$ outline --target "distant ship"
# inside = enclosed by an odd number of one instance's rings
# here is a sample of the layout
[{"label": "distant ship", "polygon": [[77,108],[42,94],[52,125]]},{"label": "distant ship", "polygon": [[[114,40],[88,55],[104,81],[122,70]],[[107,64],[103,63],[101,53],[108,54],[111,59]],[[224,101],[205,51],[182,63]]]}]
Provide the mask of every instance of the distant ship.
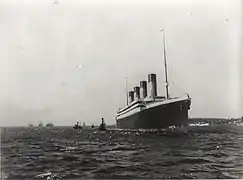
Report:
[{"label": "distant ship", "polygon": [[147,89],[147,81],[140,81],[140,87],[134,87],[134,91],[130,91],[127,94],[127,106],[118,110],[116,117],[116,124],[118,128],[125,129],[155,129],[164,128],[175,125],[176,126],[184,125],[188,125],[189,121],[188,115],[188,111],[190,108],[191,103],[191,99],[188,93],[182,96],[178,97],[171,97],[169,93],[169,86],[168,81],[166,56],[165,43],[165,36],[163,32],[163,39],[164,51],[163,53],[164,57],[165,79],[165,83],[166,95],[165,97],[157,95],[157,89],[156,74],[148,74],[148,92]]}]

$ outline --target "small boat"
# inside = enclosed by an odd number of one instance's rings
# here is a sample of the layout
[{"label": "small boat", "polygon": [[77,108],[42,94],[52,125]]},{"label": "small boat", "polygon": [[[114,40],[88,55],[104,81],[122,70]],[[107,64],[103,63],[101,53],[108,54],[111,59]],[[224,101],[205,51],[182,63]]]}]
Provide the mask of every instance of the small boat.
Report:
[{"label": "small boat", "polygon": [[78,120],[77,123],[72,127],[75,129],[82,129],[82,128],[81,124],[80,126]]},{"label": "small boat", "polygon": [[53,127],[55,126],[51,123],[47,123],[46,126],[47,127]]},{"label": "small boat", "polygon": [[33,124],[29,124],[29,127],[34,127],[34,125]]},{"label": "small boat", "polygon": [[105,131],[106,129],[106,125],[103,118],[102,117],[102,121],[100,125],[98,130],[101,131]]}]

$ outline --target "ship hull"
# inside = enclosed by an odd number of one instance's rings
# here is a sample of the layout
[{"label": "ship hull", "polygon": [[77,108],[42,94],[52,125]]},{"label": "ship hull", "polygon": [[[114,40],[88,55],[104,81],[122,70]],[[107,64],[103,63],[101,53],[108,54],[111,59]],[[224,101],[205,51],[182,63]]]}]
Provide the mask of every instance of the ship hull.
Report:
[{"label": "ship hull", "polygon": [[189,121],[188,115],[188,111],[190,108],[190,101],[188,100],[184,100],[180,101],[168,104],[164,104],[156,106],[152,108],[146,109],[144,109],[139,112],[129,116],[122,118],[117,118],[117,127],[123,129],[152,129],[165,128],[173,125],[177,126],[182,125],[188,125]]}]

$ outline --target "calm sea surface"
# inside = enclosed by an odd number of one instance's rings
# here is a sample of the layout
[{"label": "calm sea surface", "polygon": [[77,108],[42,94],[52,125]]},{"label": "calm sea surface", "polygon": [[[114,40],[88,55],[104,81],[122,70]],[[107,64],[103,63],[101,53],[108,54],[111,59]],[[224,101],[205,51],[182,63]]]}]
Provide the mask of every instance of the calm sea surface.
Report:
[{"label": "calm sea surface", "polygon": [[126,178],[141,179],[145,178],[149,179],[158,178],[220,178],[243,178],[243,126],[236,124],[220,124],[222,125],[199,126],[151,132],[137,131],[124,132],[115,130],[100,132],[96,130],[75,130],[70,127],[36,128],[1,128],[1,173],[2,179],[96,179],[103,178],[122,179]]}]

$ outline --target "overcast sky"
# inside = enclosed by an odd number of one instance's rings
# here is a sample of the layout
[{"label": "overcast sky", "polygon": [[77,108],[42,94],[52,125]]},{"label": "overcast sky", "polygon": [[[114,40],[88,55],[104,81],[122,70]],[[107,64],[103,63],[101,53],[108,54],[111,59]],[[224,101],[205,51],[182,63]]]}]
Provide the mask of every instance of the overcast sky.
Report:
[{"label": "overcast sky", "polygon": [[243,116],[243,99],[240,95],[243,89],[243,85],[240,80],[243,74],[240,70],[240,60],[242,56],[240,52],[242,38],[241,31],[241,0],[201,0],[115,1],[47,0],[25,0],[20,1],[2,0],[0,4],[0,87],[0,125],[26,125],[30,123],[37,124],[41,121],[44,123],[51,122],[57,125],[73,125],[77,120],[83,121],[87,124],[100,124],[100,118],[104,117],[108,124],[115,124],[115,115],[118,108],[126,105],[125,84],[125,77],[127,77],[129,89],[138,84],[140,80],[147,80],[147,75],[152,72],[157,74],[159,95],[164,95],[164,72],[163,61],[161,57],[162,43],[160,29],[165,28],[168,60],[170,91],[172,95],[179,95],[187,91],[193,98],[189,117],[232,117]]}]

